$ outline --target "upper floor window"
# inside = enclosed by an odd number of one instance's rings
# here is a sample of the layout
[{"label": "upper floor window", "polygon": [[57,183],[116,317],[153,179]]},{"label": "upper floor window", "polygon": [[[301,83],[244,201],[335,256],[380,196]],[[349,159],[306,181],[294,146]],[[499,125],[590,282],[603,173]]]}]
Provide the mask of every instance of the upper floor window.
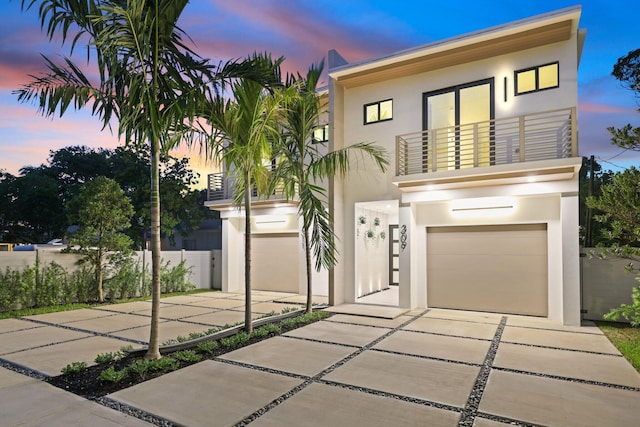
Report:
[{"label": "upper floor window", "polygon": [[364,105],[364,125],[368,124],[384,121],[392,120],[393,116],[393,99],[389,99]]},{"label": "upper floor window", "polygon": [[535,92],[559,87],[559,62],[552,63],[525,69],[521,70],[515,71],[515,95],[518,95]]},{"label": "upper floor window", "polygon": [[314,129],[312,141],[312,143],[320,143],[327,142],[329,138],[329,132],[328,125],[324,125],[318,127]]}]

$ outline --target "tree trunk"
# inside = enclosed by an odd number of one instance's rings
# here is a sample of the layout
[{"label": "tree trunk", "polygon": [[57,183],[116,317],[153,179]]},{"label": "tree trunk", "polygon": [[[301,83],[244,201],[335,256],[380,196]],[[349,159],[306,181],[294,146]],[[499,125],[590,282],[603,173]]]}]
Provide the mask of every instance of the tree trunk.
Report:
[{"label": "tree trunk", "polygon": [[311,253],[309,232],[308,228],[304,227],[304,239],[306,262],[307,288],[306,313],[312,313],[312,278]]},{"label": "tree trunk", "polygon": [[160,204],[159,181],[160,153],[158,139],[154,138],[151,149],[151,240],[152,270],[152,310],[150,334],[149,344],[145,359],[159,359],[160,357],[158,336],[160,303],[160,271],[161,257],[160,234]]},{"label": "tree trunk", "polygon": [[245,330],[248,334],[252,332],[251,299],[251,188],[249,174],[245,172],[245,187],[244,191],[245,201]]},{"label": "tree trunk", "polygon": [[96,268],[97,281],[98,299],[100,303],[104,302],[103,283],[103,255],[101,249],[98,252],[98,262]]}]

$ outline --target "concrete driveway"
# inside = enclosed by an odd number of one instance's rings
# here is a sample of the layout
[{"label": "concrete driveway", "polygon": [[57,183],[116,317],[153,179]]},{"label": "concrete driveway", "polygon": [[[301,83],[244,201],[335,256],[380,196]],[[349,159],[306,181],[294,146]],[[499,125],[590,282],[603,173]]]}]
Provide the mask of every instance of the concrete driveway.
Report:
[{"label": "concrete driveway", "polygon": [[[0,404],[4,425],[56,425],[69,425],[69,413],[75,413],[80,425],[138,425],[148,421],[186,426],[277,425],[394,426],[414,425],[490,427],[508,425],[569,426],[638,426],[637,409],[640,399],[640,376],[595,326],[563,327],[543,319],[445,310],[418,310],[401,314],[402,310],[359,305],[336,307],[341,312],[326,320],[163,376],[102,398],[99,402],[89,402],[16,372],[38,375],[53,374],[63,358],[58,346],[71,348],[74,357],[63,364],[86,357],[88,363],[98,352],[113,351],[143,335],[131,332],[147,326],[133,323],[130,329],[121,326],[144,315],[144,304],[132,303],[136,305],[109,315],[94,310],[45,315],[49,319],[13,319],[0,321]],[[178,331],[179,327],[170,322],[199,324],[225,311],[239,311],[232,301],[241,300],[240,294],[207,293],[162,302],[167,330]],[[256,292],[256,307],[270,311],[274,300],[294,302],[296,296]],[[85,314],[100,315],[88,323]],[[347,314],[357,312],[381,317]],[[91,333],[90,325],[103,331]],[[211,310],[199,313],[198,307]]]}]

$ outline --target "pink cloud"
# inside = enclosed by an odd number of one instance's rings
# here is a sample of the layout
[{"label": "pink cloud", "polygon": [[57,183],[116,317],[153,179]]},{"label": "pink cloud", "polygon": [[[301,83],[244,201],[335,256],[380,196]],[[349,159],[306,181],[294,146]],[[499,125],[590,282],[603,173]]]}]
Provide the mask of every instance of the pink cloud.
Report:
[{"label": "pink cloud", "polygon": [[579,110],[582,112],[596,113],[611,114],[619,114],[630,115],[635,114],[637,110],[633,108],[625,106],[606,104],[599,103],[593,102],[579,102]]}]

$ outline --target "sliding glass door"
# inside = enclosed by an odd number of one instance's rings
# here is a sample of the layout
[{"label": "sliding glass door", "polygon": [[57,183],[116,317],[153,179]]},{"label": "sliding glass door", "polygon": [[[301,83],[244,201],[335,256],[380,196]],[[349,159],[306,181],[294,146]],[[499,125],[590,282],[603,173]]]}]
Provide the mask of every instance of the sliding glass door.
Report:
[{"label": "sliding glass door", "polygon": [[423,129],[432,131],[427,134],[428,154],[425,160],[425,165],[429,171],[438,171],[491,165],[491,131],[490,120],[494,118],[493,87],[493,78],[482,81],[461,85],[423,94]]}]

